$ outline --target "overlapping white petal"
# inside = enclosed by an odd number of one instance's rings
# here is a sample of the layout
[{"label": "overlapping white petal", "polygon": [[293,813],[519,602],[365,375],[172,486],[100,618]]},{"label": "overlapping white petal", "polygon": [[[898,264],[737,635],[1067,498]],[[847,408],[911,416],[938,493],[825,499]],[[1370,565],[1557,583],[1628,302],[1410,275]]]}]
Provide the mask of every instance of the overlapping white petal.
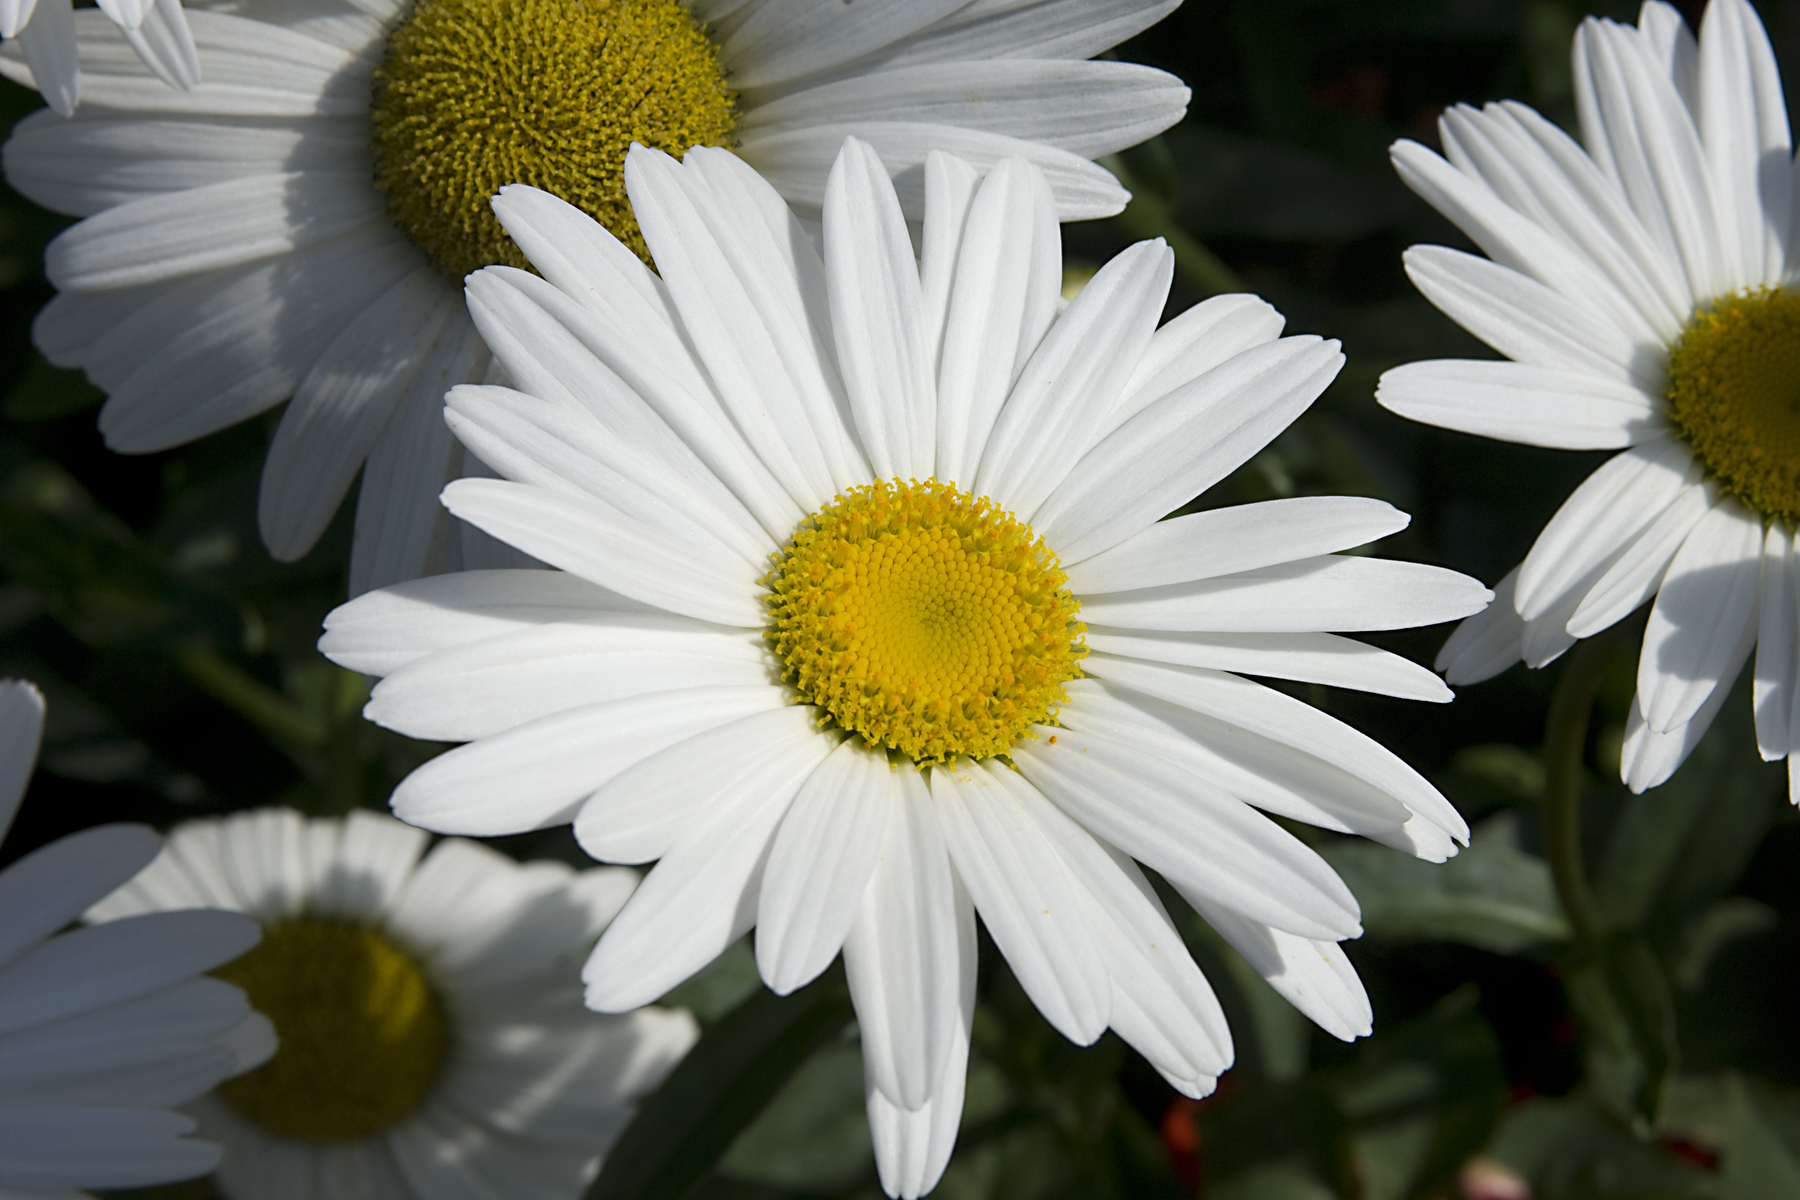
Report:
[{"label": "overlapping white petal", "polygon": [[[1297,818],[1443,860],[1469,832],[1448,802],[1399,759],[1323,712],[1231,672],[1306,679],[1440,701],[1449,694],[1423,667],[1330,632],[1444,621],[1481,609],[1491,594],[1471,579],[1439,568],[1340,553],[1403,529],[1407,515],[1373,499],[1305,498],[1160,520],[1259,451],[1319,395],[1343,361],[1334,343],[1280,336],[1282,317],[1253,297],[1223,297],[1156,329],[1171,277],[1167,247],[1145,242],[1119,257],[1058,315],[1060,266],[1051,187],[1024,157],[984,169],[939,152],[921,177],[927,207],[915,257],[903,200],[872,146],[848,141],[827,178],[821,257],[772,186],[723,154],[632,151],[627,178],[661,277],[641,272],[599,227],[529,188],[509,188],[497,207],[545,272],[483,271],[468,289],[487,343],[507,366],[507,382],[456,391],[450,424],[498,478],[458,481],[445,501],[499,537],[560,569],[476,572],[371,592],[332,614],[320,648],[343,664],[381,675],[367,715],[412,735],[469,741],[414,772],[394,794],[398,814],[436,830],[494,834],[572,821],[583,848],[607,861],[657,864],[587,960],[587,1003],[613,1013],[657,998],[753,927],[760,975],[778,993],[806,985],[841,952],[862,1028],[869,1115],[883,1187],[901,1197],[931,1189],[954,1143],[969,1045],[977,914],[1050,1024],[1083,1044],[1112,1027],[1186,1095],[1205,1096],[1233,1058],[1223,1014],[1138,861],[1194,897],[1263,973],[1338,1037],[1368,1032],[1367,1003],[1337,943],[1360,932],[1356,900],[1325,862],[1266,813]],[[1093,650],[1056,717],[1018,738],[1009,758],[921,765],[844,729],[796,688],[766,639],[761,574],[803,521],[838,492],[896,476],[953,482],[1026,520],[1068,567]],[[626,410],[658,415],[642,436],[644,463],[625,463],[599,432]],[[784,528],[765,480],[798,512]],[[634,343],[669,348],[665,371]]]},{"label": "overlapping white petal", "polygon": [[1670,422],[1665,376],[1670,352],[1692,317],[1730,295],[1793,284],[1795,195],[1792,138],[1773,48],[1749,0],[1710,0],[1696,38],[1674,6],[1648,0],[1635,26],[1591,18],[1577,32],[1573,57],[1580,144],[1517,102],[1450,110],[1441,123],[1445,158],[1405,141],[1392,153],[1400,177],[1477,241],[1487,260],[1429,245],[1408,250],[1407,270],[1427,298],[1512,361],[1409,363],[1384,375],[1377,398],[1396,413],[1431,424],[1527,444],[1574,449],[1629,447],[1583,481],[1548,524],[1517,571],[1495,586],[1501,600],[1453,634],[1437,661],[1452,683],[1475,682],[1521,659],[1536,667],[1650,604],[1620,772],[1638,792],[1665,780],[1697,743],[1753,647],[1758,647],[1754,694],[1759,747],[1765,758],[1793,758],[1796,621],[1786,515],[1751,513]]}]

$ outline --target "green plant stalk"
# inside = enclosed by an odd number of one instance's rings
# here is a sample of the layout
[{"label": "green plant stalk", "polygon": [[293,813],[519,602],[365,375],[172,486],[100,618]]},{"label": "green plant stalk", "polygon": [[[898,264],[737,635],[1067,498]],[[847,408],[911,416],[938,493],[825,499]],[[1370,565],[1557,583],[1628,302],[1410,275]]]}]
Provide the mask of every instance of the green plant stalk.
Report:
[{"label": "green plant stalk", "polygon": [[303,709],[281,694],[267,687],[214,651],[207,649],[188,649],[176,656],[184,672],[206,691],[287,747],[316,750],[324,745],[329,735],[325,720]]},{"label": "green plant stalk", "polygon": [[1571,650],[1551,699],[1546,725],[1543,753],[1546,774],[1544,828],[1547,855],[1558,897],[1579,947],[1594,948],[1605,935],[1605,923],[1587,878],[1582,846],[1580,805],[1586,743],[1591,713],[1609,661],[1620,642],[1640,624],[1629,619],[1579,643]]}]

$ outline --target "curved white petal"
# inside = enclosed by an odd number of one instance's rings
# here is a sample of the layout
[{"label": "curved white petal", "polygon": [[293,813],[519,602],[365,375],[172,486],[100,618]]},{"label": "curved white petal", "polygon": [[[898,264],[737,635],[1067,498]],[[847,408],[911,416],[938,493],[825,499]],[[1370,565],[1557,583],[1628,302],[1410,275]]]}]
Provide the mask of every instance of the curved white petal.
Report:
[{"label": "curved white petal", "polygon": [[1729,499],[1703,516],[1676,553],[1658,592],[1645,633],[1638,671],[1638,705],[1653,732],[1664,733],[1691,722],[1712,691],[1729,688],[1757,628],[1756,608],[1763,533],[1760,519]]},{"label": "curved white petal", "polygon": [[1666,426],[1653,401],[1639,389],[1617,380],[1568,370],[1517,363],[1470,360],[1436,360],[1409,363],[1383,373],[1377,388],[1377,401],[1396,414],[1431,425],[1500,440],[1561,449],[1611,449],[1635,445],[1659,434]]}]

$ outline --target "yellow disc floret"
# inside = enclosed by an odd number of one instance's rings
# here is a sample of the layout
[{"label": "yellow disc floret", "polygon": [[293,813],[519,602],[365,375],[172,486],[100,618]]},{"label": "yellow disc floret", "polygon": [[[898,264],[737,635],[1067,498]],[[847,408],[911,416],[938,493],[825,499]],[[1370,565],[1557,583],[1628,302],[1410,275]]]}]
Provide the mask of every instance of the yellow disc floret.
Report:
[{"label": "yellow disc floret", "polygon": [[376,73],[373,123],[377,181],[396,220],[441,268],[456,278],[489,264],[527,265],[490,210],[490,198],[505,184],[524,183],[550,191],[587,212],[648,261],[647,251],[626,195],[622,166],[632,141],[680,155],[693,145],[723,145],[734,124],[734,100],[714,47],[680,0],[422,0],[388,38],[386,59]]},{"label": "yellow disc floret", "polygon": [[1720,487],[1762,515],[1794,523],[1800,520],[1800,295],[1778,287],[1756,289],[1723,298],[1693,318],[1670,351],[1668,394],[1670,418]]},{"label": "yellow disc floret", "polygon": [[248,1117],[280,1135],[312,1142],[355,1139],[386,1129],[413,1111],[438,1075],[448,1042],[445,1018],[437,996],[417,964],[378,931],[359,925],[305,917],[272,924],[257,947],[213,974],[244,989],[251,1004],[271,1019],[281,1040],[275,1057],[258,1069],[221,1085],[222,1094]]},{"label": "yellow disc floret", "polygon": [[1079,677],[1085,628],[1055,556],[1033,530],[985,497],[969,496],[949,484],[892,481],[851,489],[809,518],[791,540],[768,577],[770,623],[766,633],[801,701],[821,706],[839,726],[920,763],[1004,755],[1032,724],[1050,720],[1067,697],[1062,684]]}]

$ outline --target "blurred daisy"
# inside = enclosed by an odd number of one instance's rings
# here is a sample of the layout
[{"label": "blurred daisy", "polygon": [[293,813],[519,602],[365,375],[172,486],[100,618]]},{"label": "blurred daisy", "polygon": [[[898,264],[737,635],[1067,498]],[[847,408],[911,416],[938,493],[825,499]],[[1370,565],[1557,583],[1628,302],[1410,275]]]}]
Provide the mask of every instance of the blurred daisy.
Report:
[{"label": "blurred daisy", "polygon": [[[0,0],[0,38],[14,41],[31,78],[52,110],[63,117],[71,116],[80,98],[77,25],[71,0]],[[189,91],[199,83],[200,69],[193,38],[179,0],[99,0],[99,11],[113,21],[122,37],[144,66],[168,85]]]},{"label": "blurred daisy", "polygon": [[525,262],[488,207],[500,186],[518,181],[547,189],[577,205],[643,253],[621,172],[632,142],[679,153],[694,144],[729,146],[766,173],[787,200],[816,214],[830,158],[848,132],[875,144],[917,218],[927,148],[944,147],[983,164],[1023,154],[1048,173],[1062,220],[1117,213],[1129,197],[1092,159],[1144,140],[1181,118],[1189,92],[1172,75],[1130,63],[1085,60],[1163,17],[1177,0],[932,0],[850,5],[838,0],[417,0],[247,0],[210,5],[189,14],[207,83],[184,94],[153,84],[105,19],[77,14],[90,101],[72,124],[40,116],[22,122],[4,150],[7,180],[41,205],[87,218],[50,244],[46,272],[61,292],[37,319],[35,339],[51,362],[80,367],[111,396],[99,419],[109,447],[133,454],[181,445],[291,399],[270,449],[259,498],[262,536],[276,559],[295,560],[315,543],[365,462],[351,572],[351,592],[457,566],[461,554],[436,495],[462,469],[461,452],[441,422],[442,396],[452,384],[483,379],[489,357],[464,312],[457,281],[484,264]]},{"label": "blurred daisy", "polygon": [[[156,856],[161,840],[143,825],[109,825],[89,829],[42,847],[0,871],[0,1192],[9,1200],[69,1200],[76,1189],[142,1187],[204,1175],[220,1162],[220,1147],[188,1137],[196,1122],[171,1110],[269,1057],[275,1042],[267,1020],[251,1011],[240,989],[202,975],[257,944],[257,926],[239,915],[215,911],[155,914],[105,928],[57,932]],[[44,711],[42,698],[28,682],[0,683],[0,836],[11,825],[35,760]]]},{"label": "blurred daisy", "polygon": [[1405,182],[1465,230],[1489,258],[1428,245],[1407,252],[1408,273],[1431,302],[1512,360],[1409,363],[1384,375],[1377,398],[1395,413],[1448,428],[1546,447],[1623,450],[1581,484],[1547,525],[1521,565],[1495,587],[1501,601],[1452,635],[1437,663],[1455,683],[1479,681],[1521,659],[1538,668],[1652,600],[1621,762],[1622,779],[1637,793],[1666,780],[1698,742],[1755,646],[1755,727],[1764,759],[1787,758],[1794,792],[1800,743],[1800,547],[1800,295],[1794,289],[1792,150],[1782,88],[1766,32],[1746,0],[1713,0],[1696,41],[1669,4],[1644,4],[1637,27],[1590,19],[1578,31],[1573,52],[1584,149],[1528,107],[1513,102],[1447,111],[1440,124],[1447,160],[1412,142],[1397,142],[1392,156]]},{"label": "blurred daisy", "polygon": [[608,868],[577,873],[557,862],[520,863],[460,838],[442,841],[421,859],[427,835],[384,816],[354,811],[347,819],[306,819],[289,809],[266,809],[178,826],[160,858],[87,914],[97,922],[205,904],[240,910],[262,922],[263,940],[255,950],[215,973],[243,988],[281,1035],[274,1059],[189,1106],[205,1134],[226,1147],[217,1182],[235,1200],[291,1196],[295,1180],[313,1179],[316,1198],[522,1195],[573,1200],[596,1174],[600,1156],[630,1117],[634,1098],[657,1085],[698,1033],[687,1012],[651,1009],[606,1018],[585,1010],[572,968],[636,885],[633,872]]},{"label": "blurred daisy", "polygon": [[518,388],[463,386],[449,396],[449,424],[502,478],[453,482],[444,500],[459,517],[557,568],[445,575],[370,594],[331,614],[321,648],[338,662],[380,676],[367,716],[418,737],[467,742],[411,774],[392,799],[399,816],[429,828],[493,835],[568,822],[597,859],[657,865],[603,938],[584,971],[591,1006],[619,1012],[656,998],[754,926],[761,976],[781,994],[808,983],[842,951],[862,1031],[870,1116],[883,1187],[896,1196],[927,1192],[944,1168],[960,1117],[975,977],[975,912],[1051,1024],[1081,1044],[1112,1026],[1188,1096],[1206,1095],[1233,1055],[1220,1009],[1133,857],[1158,870],[1297,1005],[1340,1038],[1368,1032],[1369,1004],[1337,941],[1359,934],[1357,903],[1324,861],[1257,808],[1444,859],[1467,829],[1449,804],[1397,758],[1333,718],[1232,670],[1443,701],[1450,693],[1424,668],[1324,630],[1397,628],[1469,614],[1490,597],[1475,581],[1442,569],[1332,553],[1400,530],[1407,517],[1377,500],[1311,497],[1161,519],[1255,454],[1313,401],[1342,365],[1335,342],[1279,336],[1283,318],[1253,296],[1220,296],[1157,329],[1171,280],[1171,251],[1145,241],[1104,266],[1059,316],[1060,242],[1045,176],[1017,157],[986,173],[939,152],[927,160],[922,261],[915,261],[901,203],[874,148],[848,139],[825,188],[822,260],[772,187],[730,153],[632,151],[626,182],[661,279],[607,231],[545,192],[512,186],[494,208],[539,273],[490,267],[467,285],[475,322]]}]

